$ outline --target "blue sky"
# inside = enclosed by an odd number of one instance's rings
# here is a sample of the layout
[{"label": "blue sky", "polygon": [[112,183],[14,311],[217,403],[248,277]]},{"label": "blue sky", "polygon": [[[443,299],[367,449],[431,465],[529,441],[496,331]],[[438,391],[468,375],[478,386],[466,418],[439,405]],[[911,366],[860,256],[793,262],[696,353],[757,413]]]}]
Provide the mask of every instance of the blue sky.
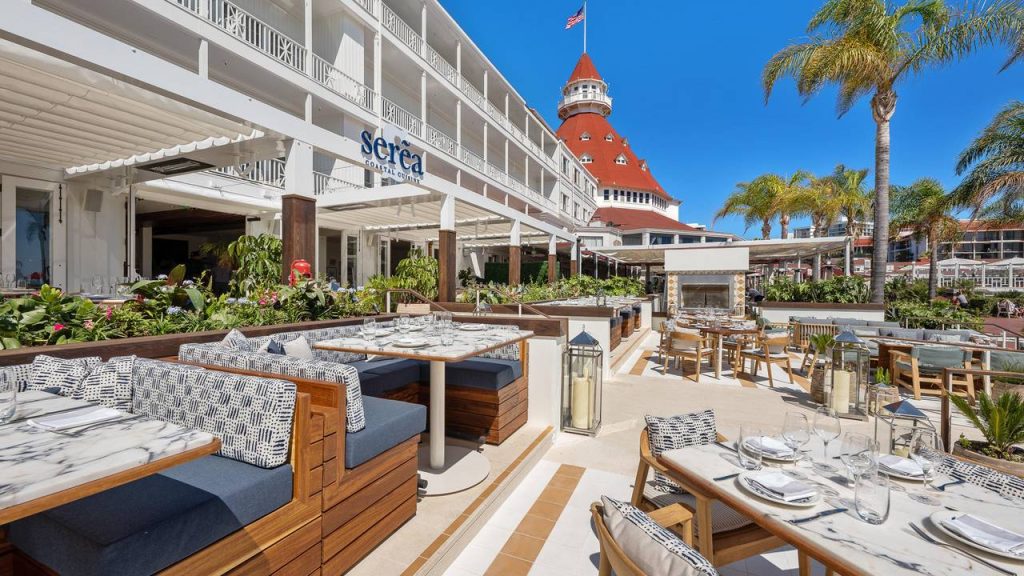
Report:
[{"label": "blue sky", "polygon": [[[774,52],[803,36],[806,24],[821,2],[808,0],[743,0],[723,6],[720,2],[638,2],[615,0],[589,1],[588,49],[615,102],[610,120],[641,158],[646,158],[665,189],[682,201],[680,220],[707,223],[736,184],[766,172],[789,173],[799,168],[825,175],[838,163],[860,168],[873,168],[874,126],[866,100],[837,120],[834,91],[826,91],[804,105],[789,79],[779,86],[766,107],[760,83],[761,68]],[[1001,48],[981,51],[960,63],[931,71],[898,87],[899,99],[892,127],[892,183],[909,183],[920,177],[936,177],[950,189],[958,182],[954,169],[958,154],[1006,102],[1024,98],[1024,63],[998,74],[1007,52]],[[559,125],[556,110],[559,91],[582,52],[582,24],[565,32],[564,21],[582,5],[578,0],[442,0],[442,4],[532,107],[537,108],[554,128]],[[720,219],[714,228],[744,235],[741,218]],[[746,236],[759,233],[753,227]]]}]

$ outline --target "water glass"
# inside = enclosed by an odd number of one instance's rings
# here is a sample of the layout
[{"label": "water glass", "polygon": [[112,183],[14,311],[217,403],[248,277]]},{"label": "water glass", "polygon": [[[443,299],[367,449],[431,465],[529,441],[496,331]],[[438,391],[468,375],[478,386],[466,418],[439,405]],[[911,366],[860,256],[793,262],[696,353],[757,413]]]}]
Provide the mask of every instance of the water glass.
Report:
[{"label": "water glass", "polygon": [[376,331],[376,320],[372,318],[364,318],[362,328],[362,336],[364,340],[369,340],[375,335]]},{"label": "water glass", "polygon": [[443,346],[451,346],[454,342],[454,337],[453,328],[449,325],[445,325],[440,328],[440,341]]},{"label": "water glass", "polygon": [[816,411],[813,422],[813,427],[815,434],[823,441],[823,461],[814,464],[815,469],[828,473],[833,473],[837,471],[836,467],[829,464],[828,447],[829,443],[841,435],[841,424],[838,416],[833,410],[826,406],[822,406]]},{"label": "water glass", "polygon": [[889,480],[886,475],[876,472],[863,474],[855,479],[855,508],[858,515],[861,519],[870,524],[882,524],[888,519],[890,508],[890,487]]},{"label": "water glass", "polygon": [[759,439],[763,434],[759,428],[743,424],[740,428],[740,433],[737,448],[737,452],[741,467],[747,470],[757,470],[761,468],[762,462],[762,452],[753,448],[748,444],[748,441]]},{"label": "water glass", "polygon": [[810,427],[808,419],[805,414],[797,412],[787,412],[784,419],[782,434],[783,439],[786,445],[792,450],[799,461],[803,461],[802,447],[810,441]]},{"label": "water glass", "polygon": [[7,371],[0,370],[0,424],[4,424],[12,419],[17,409],[17,383],[14,377]]},{"label": "water glass", "polygon": [[878,449],[874,440],[863,434],[852,432],[846,432],[841,443],[840,458],[847,468],[850,484],[855,483],[858,476],[866,473],[877,465]]},{"label": "water glass", "polygon": [[398,332],[402,334],[406,334],[409,330],[410,326],[410,318],[408,314],[402,314],[397,317],[395,322]]}]

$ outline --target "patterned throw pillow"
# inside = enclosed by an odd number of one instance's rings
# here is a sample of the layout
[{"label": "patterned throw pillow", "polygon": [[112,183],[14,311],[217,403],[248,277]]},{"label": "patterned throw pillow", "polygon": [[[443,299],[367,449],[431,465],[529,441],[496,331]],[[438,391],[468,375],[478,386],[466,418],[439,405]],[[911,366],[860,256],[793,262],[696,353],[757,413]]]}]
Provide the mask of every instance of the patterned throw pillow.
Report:
[{"label": "patterned throw pillow", "polygon": [[698,552],[684,543],[679,537],[669,530],[660,526],[645,513],[632,505],[602,496],[603,518],[609,533],[619,545],[624,553],[646,574],[670,574],[674,576],[717,576],[718,573],[711,563]]},{"label": "patterned throw pillow", "polygon": [[[696,445],[705,445],[717,441],[717,432],[714,411],[709,409],[701,412],[670,417],[645,416],[649,435],[650,448],[653,456],[657,457],[665,451]],[[661,492],[678,493],[685,493],[672,480],[663,474],[656,471],[652,486]]]},{"label": "patterned throw pillow", "polygon": [[275,340],[270,340],[267,344],[265,349],[267,353],[277,355],[285,355],[285,349],[283,345]]},{"label": "patterned throw pillow", "polygon": [[246,336],[236,329],[232,329],[228,333],[222,340],[220,344],[225,347],[245,351],[250,351],[251,347]]},{"label": "patterned throw pillow", "polygon": [[75,399],[98,403],[104,406],[126,412],[132,412],[132,377],[136,356],[124,356],[111,358],[106,362],[93,367],[71,396]]},{"label": "patterned throw pillow", "polygon": [[41,354],[36,356],[32,363],[31,378],[27,386],[27,390],[41,390],[64,396],[71,396],[88,374],[93,366],[98,365],[102,360],[98,357],[63,359]]}]

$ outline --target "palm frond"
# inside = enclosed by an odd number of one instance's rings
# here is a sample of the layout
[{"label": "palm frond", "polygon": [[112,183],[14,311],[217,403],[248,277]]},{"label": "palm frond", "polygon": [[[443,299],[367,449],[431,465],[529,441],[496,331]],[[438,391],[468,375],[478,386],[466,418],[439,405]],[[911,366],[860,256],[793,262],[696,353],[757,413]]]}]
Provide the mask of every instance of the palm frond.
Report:
[{"label": "palm frond", "polygon": [[927,66],[958,61],[981,47],[1004,44],[1011,47],[1010,63],[1018,57],[1019,44],[1024,38],[1024,8],[1019,1],[1003,0],[996,3],[967,11],[957,17],[947,25],[938,28],[923,26],[916,34],[916,42],[920,49],[907,55],[896,73],[900,77],[905,73],[917,73]]}]

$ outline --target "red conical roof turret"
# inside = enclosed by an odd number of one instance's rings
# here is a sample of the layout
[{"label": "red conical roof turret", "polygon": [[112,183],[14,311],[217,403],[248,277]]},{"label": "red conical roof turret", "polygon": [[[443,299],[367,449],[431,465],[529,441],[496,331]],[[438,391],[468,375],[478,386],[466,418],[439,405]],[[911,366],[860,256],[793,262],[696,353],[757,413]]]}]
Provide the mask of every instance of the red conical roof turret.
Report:
[{"label": "red conical roof turret", "polygon": [[577,63],[567,83],[585,79],[603,80],[593,63],[587,52],[584,52]]}]

